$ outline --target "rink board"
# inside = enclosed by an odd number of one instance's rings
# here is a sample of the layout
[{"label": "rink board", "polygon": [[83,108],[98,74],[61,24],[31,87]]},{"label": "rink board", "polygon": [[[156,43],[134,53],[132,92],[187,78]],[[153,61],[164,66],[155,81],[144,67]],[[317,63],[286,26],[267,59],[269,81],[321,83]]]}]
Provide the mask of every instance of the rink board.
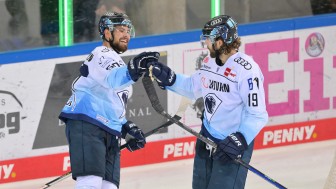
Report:
[{"label": "rink board", "polygon": [[[265,77],[265,89],[267,109],[270,117],[267,125],[259,134],[255,141],[255,148],[258,149],[335,139],[336,135],[336,65],[336,53],[334,45],[336,41],[336,15],[324,15],[326,16],[310,17],[244,25],[240,26],[239,33],[242,37],[243,44],[240,50],[252,56],[260,66]],[[0,183],[4,183],[30,179],[62,175],[70,170],[67,142],[64,135],[64,124],[56,118],[70,94],[70,88],[73,78],[78,75],[78,68],[92,49],[101,43],[90,43],[70,47],[41,49],[0,54],[0,74],[1,78],[0,89]],[[192,74],[197,68],[199,59],[207,53],[206,49],[200,48],[198,40],[200,34],[199,30],[179,33],[146,37],[133,39],[130,45],[130,50],[122,56],[126,61],[143,51],[158,51],[162,54],[160,60],[174,69],[177,73]],[[190,158],[194,157],[195,138],[175,124],[157,134],[150,136],[145,149],[132,153],[126,150],[122,151],[122,167],[141,165]],[[140,82],[133,86],[128,108],[128,118],[138,124],[146,132],[164,123],[165,119],[153,110]],[[174,116],[181,98],[177,95],[157,89],[162,104],[167,111]],[[200,129],[200,121],[197,117],[198,113],[197,105],[193,101],[186,110],[181,121],[197,131]]]}]

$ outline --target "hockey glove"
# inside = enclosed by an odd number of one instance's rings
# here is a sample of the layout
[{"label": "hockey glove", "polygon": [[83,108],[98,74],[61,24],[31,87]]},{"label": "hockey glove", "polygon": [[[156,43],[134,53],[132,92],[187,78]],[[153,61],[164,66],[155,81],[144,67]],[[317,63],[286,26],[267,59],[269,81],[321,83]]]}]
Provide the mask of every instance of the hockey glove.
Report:
[{"label": "hockey glove", "polygon": [[217,148],[213,155],[213,159],[217,160],[228,161],[229,159],[233,159],[234,160],[242,157],[243,153],[247,148],[247,144],[245,139],[243,135],[239,132],[235,132],[237,133],[233,133],[228,136],[223,140],[218,143]]},{"label": "hockey glove", "polygon": [[161,55],[157,52],[143,52],[133,58],[128,62],[128,68],[129,74],[132,80],[136,82],[142,75],[150,65],[148,65],[152,62],[157,62],[160,56]]},{"label": "hockey glove", "polygon": [[152,72],[152,73],[154,77],[161,89],[165,89],[166,86],[171,86],[175,83],[176,79],[176,74],[167,66],[159,62],[157,62],[153,65]]},{"label": "hockey glove", "polygon": [[132,138],[130,140],[126,140],[127,143],[126,144],[127,149],[132,152],[139,149],[144,148],[146,141],[144,134],[140,128],[136,126],[136,124],[130,121],[127,121],[122,127],[122,138],[126,138],[127,133],[128,134],[131,135]]}]

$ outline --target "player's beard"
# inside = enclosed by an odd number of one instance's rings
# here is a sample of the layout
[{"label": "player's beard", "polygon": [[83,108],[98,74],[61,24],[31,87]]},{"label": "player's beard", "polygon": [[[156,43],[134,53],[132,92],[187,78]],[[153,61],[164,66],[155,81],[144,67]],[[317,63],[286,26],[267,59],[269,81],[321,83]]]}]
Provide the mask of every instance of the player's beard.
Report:
[{"label": "player's beard", "polygon": [[128,48],[128,44],[123,43],[119,42],[121,41],[109,40],[110,46],[114,48],[113,49],[119,52],[120,53],[121,53],[125,52]]},{"label": "player's beard", "polygon": [[216,57],[216,53],[213,49],[209,49],[210,55],[211,58],[215,58]]},{"label": "player's beard", "polygon": [[216,49],[216,51],[214,45],[212,45],[211,49],[209,46],[208,49],[210,53],[210,57],[213,58],[215,58],[220,55],[224,53],[224,54],[228,55],[226,54],[230,54],[229,53],[225,53],[225,49],[223,48],[226,48],[222,46],[220,49]]},{"label": "player's beard", "polygon": [[215,48],[213,44],[210,45],[212,46],[208,45],[208,49],[210,53],[210,57],[212,58],[216,58],[216,51],[213,49]]}]

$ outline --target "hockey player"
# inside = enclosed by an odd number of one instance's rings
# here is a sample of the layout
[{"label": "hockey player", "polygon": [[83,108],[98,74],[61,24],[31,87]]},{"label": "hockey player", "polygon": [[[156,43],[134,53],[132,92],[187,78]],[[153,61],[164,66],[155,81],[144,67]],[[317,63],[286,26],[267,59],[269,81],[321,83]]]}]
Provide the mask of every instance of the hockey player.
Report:
[{"label": "hockey player", "polygon": [[144,52],[136,56],[126,65],[119,55],[127,50],[130,38],[134,36],[134,29],[132,24],[127,15],[122,13],[107,12],[100,19],[98,28],[103,42],[102,46],[96,47],[87,58],[80,68],[80,76],[75,79],[72,86],[72,95],[67,102],[60,114],[59,118],[65,122],[66,126],[66,136],[69,144],[69,148],[72,176],[76,181],[76,188],[91,188],[118,189],[120,180],[120,137],[124,138],[128,134],[134,138],[127,143],[128,150],[132,151],[140,149],[144,147],[146,142],[144,134],[136,124],[130,121],[125,118],[127,100],[130,94],[130,90],[131,84],[135,83],[144,72],[148,63],[159,58],[159,53],[155,52]]},{"label": "hockey player", "polygon": [[258,65],[250,56],[238,51],[241,44],[241,39],[238,35],[236,22],[228,15],[222,15],[213,18],[204,25],[201,37],[201,42],[206,45],[210,53],[210,57],[208,56],[204,58],[200,69],[190,76],[180,74],[176,74],[168,67],[159,62],[155,63],[152,70],[152,73],[160,87],[164,88],[195,100],[203,96],[205,109],[202,118],[202,125],[200,133],[217,144],[217,149],[213,149],[200,140],[197,140],[193,172],[193,180],[192,185],[193,189],[244,189],[247,174],[247,170],[234,161],[234,159],[240,158],[249,164],[252,155],[254,139],[262,128],[265,126],[268,120],[268,116],[265,105],[265,97],[263,85],[264,78]]}]

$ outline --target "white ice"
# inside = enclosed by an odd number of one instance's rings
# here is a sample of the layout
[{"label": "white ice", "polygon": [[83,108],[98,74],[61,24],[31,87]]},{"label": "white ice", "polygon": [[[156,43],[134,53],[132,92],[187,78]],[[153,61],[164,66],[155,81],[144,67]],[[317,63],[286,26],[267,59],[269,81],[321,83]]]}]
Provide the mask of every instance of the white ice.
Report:
[{"label": "white ice", "polygon": [[[322,189],[325,183],[334,158],[336,147],[336,140],[324,141],[273,148],[269,149],[255,150],[250,165],[262,172],[279,183],[290,189]],[[192,169],[193,159],[170,162],[125,168],[121,169],[121,182],[120,189],[186,189],[191,188],[192,176]],[[46,178],[5,184],[0,184],[0,189],[37,189],[57,177]],[[245,189],[271,189],[276,187],[252,172],[249,172]],[[73,189],[75,183],[70,177],[48,188],[52,189]]]}]

